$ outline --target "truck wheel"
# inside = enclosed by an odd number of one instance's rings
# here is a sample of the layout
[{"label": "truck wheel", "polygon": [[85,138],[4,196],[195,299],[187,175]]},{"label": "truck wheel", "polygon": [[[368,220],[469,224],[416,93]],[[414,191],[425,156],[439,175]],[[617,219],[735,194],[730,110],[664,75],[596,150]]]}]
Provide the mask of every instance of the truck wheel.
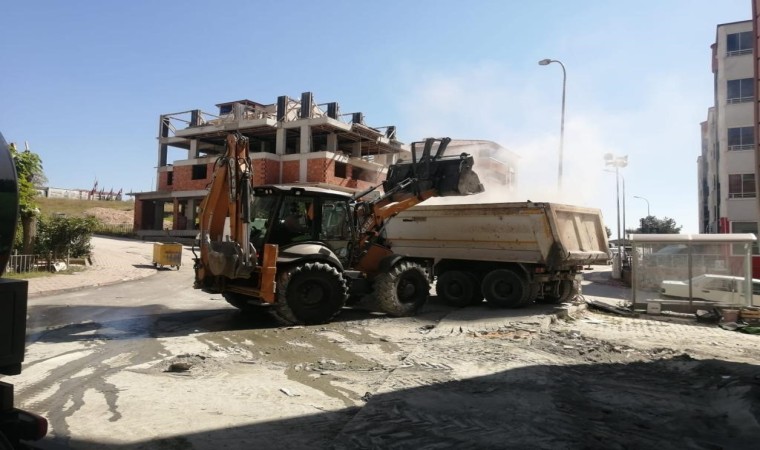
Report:
[{"label": "truck wheel", "polygon": [[428,298],[430,288],[425,269],[419,264],[408,261],[402,261],[391,268],[389,272],[381,274],[376,278],[374,288],[377,305],[381,311],[396,317],[413,316],[424,304]]},{"label": "truck wheel", "polygon": [[505,269],[500,269],[492,271],[485,276],[482,282],[482,291],[487,302],[493,306],[502,307],[515,308],[523,306],[530,300],[530,288],[525,279],[511,270]]},{"label": "truck wheel", "polygon": [[288,324],[319,324],[328,322],[339,313],[345,304],[348,296],[348,290],[346,281],[342,274],[334,267],[324,263],[307,263],[290,269],[281,274],[278,280],[277,297],[273,312],[277,319]]},{"label": "truck wheel", "polygon": [[449,306],[462,307],[479,303],[482,299],[482,295],[475,275],[469,272],[454,270],[439,275],[436,284],[436,291],[438,296],[446,302]]},{"label": "truck wheel", "polygon": [[573,281],[571,280],[562,280],[558,282],[558,286],[557,293],[545,294],[543,298],[538,300],[539,303],[548,304],[559,304],[568,301],[570,298],[574,288]]}]

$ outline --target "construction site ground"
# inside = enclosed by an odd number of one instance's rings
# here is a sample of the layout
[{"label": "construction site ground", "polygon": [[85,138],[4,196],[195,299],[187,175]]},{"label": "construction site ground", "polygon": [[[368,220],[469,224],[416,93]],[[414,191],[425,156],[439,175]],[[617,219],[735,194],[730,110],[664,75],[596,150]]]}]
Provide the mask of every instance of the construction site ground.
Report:
[{"label": "construction site ground", "polygon": [[[760,336],[746,335],[687,319],[652,316],[625,317],[588,310],[582,300],[562,308],[537,304],[520,310],[493,309],[484,304],[459,310],[439,303],[435,295],[417,317],[393,318],[361,308],[347,309],[332,323],[318,326],[280,327],[264,313],[243,316],[217,296],[193,290],[191,255],[186,247],[180,270],[155,270],[150,263],[152,243],[97,238],[93,267],[76,275],[83,285],[44,289],[38,284],[30,301],[27,357],[22,375],[6,379],[16,384],[18,404],[50,419],[51,433],[37,446],[49,449],[226,449],[485,448],[621,448],[760,448]],[[614,304],[627,299],[627,289],[609,278],[609,266],[595,266],[585,274],[584,297]],[[87,287],[84,280],[100,271],[98,287]],[[123,268],[121,280],[116,269],[98,267],[99,262]]]}]

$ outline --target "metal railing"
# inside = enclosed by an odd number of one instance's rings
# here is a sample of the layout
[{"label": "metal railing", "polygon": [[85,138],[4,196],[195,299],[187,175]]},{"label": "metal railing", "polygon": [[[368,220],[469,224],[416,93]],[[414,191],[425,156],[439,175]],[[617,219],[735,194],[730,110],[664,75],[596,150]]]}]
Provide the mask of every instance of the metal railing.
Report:
[{"label": "metal railing", "polygon": [[749,49],[744,49],[729,51],[727,51],[726,56],[736,56],[740,55],[751,54],[753,50],[752,48],[747,48]]},{"label": "metal railing", "polygon": [[740,145],[729,145],[728,148],[729,151],[737,151],[752,150],[756,147],[755,146],[754,144],[744,144]]},{"label": "metal railing", "polygon": [[40,268],[45,269],[47,268],[47,262],[42,258],[38,264],[38,255],[11,255],[7,265],[7,273],[18,273],[35,272],[39,270]]},{"label": "metal railing", "polygon": [[753,101],[753,97],[735,97],[733,98],[729,98],[727,101],[728,104],[741,103]]}]

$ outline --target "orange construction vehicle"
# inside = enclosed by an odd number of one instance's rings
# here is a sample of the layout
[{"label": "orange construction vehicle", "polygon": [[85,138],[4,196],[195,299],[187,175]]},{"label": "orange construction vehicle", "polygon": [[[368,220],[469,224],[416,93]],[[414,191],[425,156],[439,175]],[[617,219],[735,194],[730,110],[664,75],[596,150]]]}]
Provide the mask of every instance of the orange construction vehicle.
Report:
[{"label": "orange construction vehicle", "polygon": [[473,158],[466,154],[449,156],[444,154],[450,138],[432,139],[412,144],[412,160],[391,165],[382,185],[354,194],[307,185],[275,185],[253,186],[247,138],[238,133],[227,136],[225,154],[218,159],[208,194],[199,208],[199,254],[195,254],[195,288],[214,293],[221,293],[229,303],[243,310],[251,310],[265,305],[281,321],[288,324],[329,322],[349,301],[372,293],[380,310],[396,316],[414,315],[427,299],[430,287],[432,260],[395,255],[384,240],[384,226],[395,215],[431,197],[473,194],[484,191],[478,177],[472,170]]}]

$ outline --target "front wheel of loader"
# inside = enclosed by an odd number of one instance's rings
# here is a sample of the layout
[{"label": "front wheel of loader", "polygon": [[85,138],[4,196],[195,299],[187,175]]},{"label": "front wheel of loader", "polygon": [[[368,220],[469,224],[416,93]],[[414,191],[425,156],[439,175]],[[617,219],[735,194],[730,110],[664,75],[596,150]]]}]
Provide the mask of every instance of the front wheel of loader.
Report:
[{"label": "front wheel of loader", "polygon": [[277,299],[273,311],[279,321],[289,324],[319,324],[328,322],[339,313],[344,306],[348,296],[348,289],[346,281],[342,274],[334,267],[324,263],[307,263],[292,268],[283,272],[278,279]]},{"label": "front wheel of loader", "polygon": [[389,272],[380,275],[376,278],[374,288],[377,305],[381,311],[393,316],[402,317],[415,315],[428,299],[430,287],[425,269],[419,264],[409,261],[402,261],[391,268]]}]

